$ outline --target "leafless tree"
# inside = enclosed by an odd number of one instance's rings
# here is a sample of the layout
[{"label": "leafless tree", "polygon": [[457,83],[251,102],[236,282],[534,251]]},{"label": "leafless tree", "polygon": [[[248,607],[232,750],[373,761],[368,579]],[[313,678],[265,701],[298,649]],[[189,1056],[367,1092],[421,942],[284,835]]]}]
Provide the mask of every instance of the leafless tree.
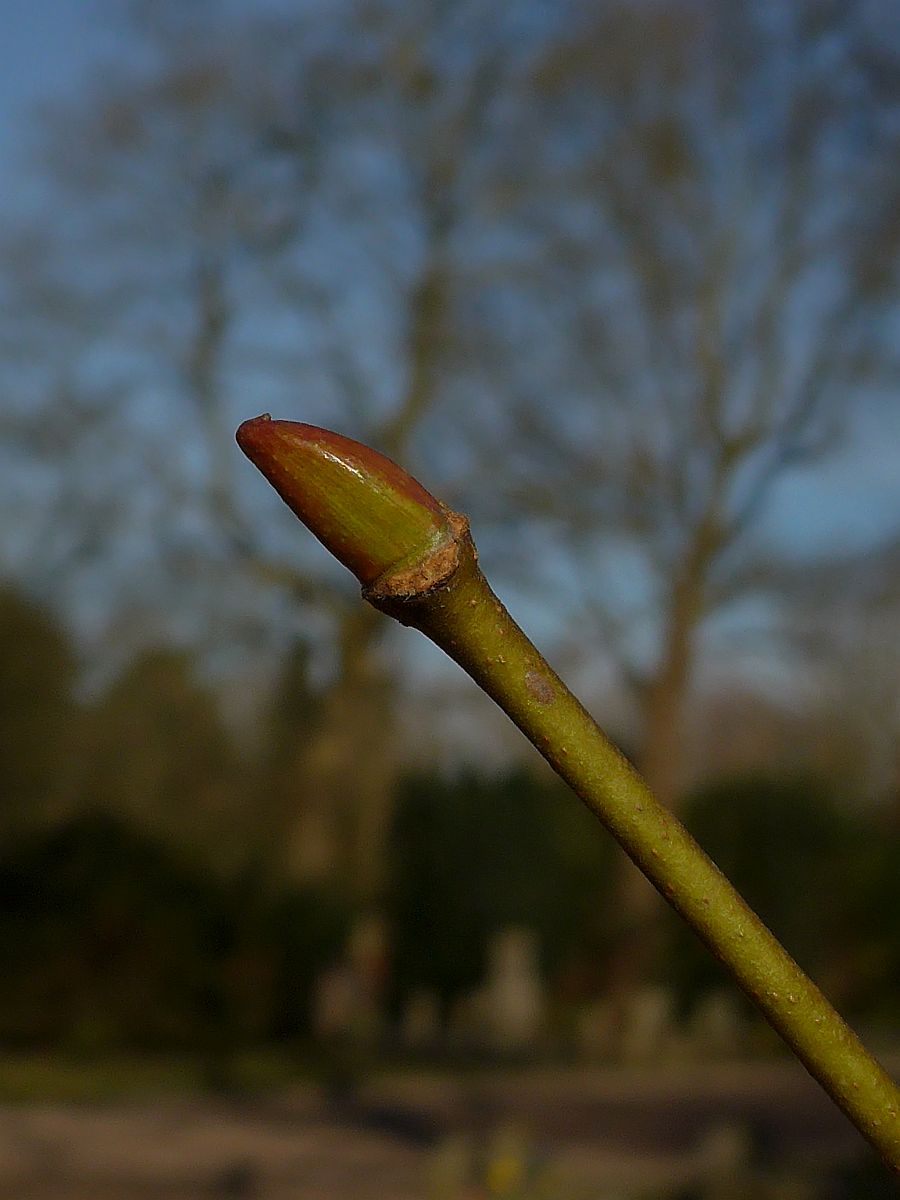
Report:
[{"label": "leafless tree", "polygon": [[[492,484],[507,486],[501,519],[542,523],[547,535],[527,566],[539,592],[573,597],[580,605],[579,646],[595,651],[587,631],[595,630],[631,690],[641,714],[641,766],[666,802],[678,800],[682,722],[705,626],[758,589],[773,584],[772,547],[759,532],[775,489],[791,470],[811,469],[840,445],[861,394],[898,377],[885,329],[897,302],[897,144],[890,131],[900,93],[874,96],[869,57],[879,35],[841,5],[722,5],[678,1],[659,5],[615,5],[592,11],[535,68],[530,126],[552,129],[558,150],[530,192],[511,192],[509,221],[522,238],[554,240],[555,268],[540,272],[541,303],[529,304],[497,284],[480,315],[486,356],[508,358],[518,377],[498,408],[486,409],[476,435],[493,467]],[[512,179],[528,166],[524,150],[507,164]]]},{"label": "leafless tree", "polygon": [[[678,795],[683,716],[710,622],[773,578],[758,528],[779,479],[827,452],[860,391],[886,369],[879,321],[896,301],[896,61],[874,5],[718,5],[702,0],[552,8],[527,21],[479,0],[418,6],[399,0],[361,0],[234,22],[216,5],[144,4],[144,36],[130,64],[99,78],[92,93],[46,119],[43,138],[44,186],[32,231],[7,243],[8,282],[0,290],[9,444],[4,480],[21,494],[6,554],[30,562],[46,593],[70,587],[89,627],[128,650],[162,624],[227,645],[244,623],[252,640],[263,620],[327,637],[334,655],[320,723],[298,739],[297,775],[309,796],[284,852],[302,876],[338,860],[364,896],[376,893],[394,758],[391,675],[378,620],[301,538],[232,447],[234,424],[263,407],[345,429],[413,465],[424,454],[458,497],[502,528],[488,550],[502,566],[503,545],[530,554],[528,584],[548,611],[574,601],[580,648],[612,655],[641,715],[642,765],[664,799]],[[463,461],[480,475],[478,495],[457,469]]]},{"label": "leafless tree", "polygon": [[504,38],[502,18],[486,3],[414,5],[365,0],[323,11],[311,4],[284,18],[228,20],[217,6],[142,5],[133,64],[100,78],[90,95],[49,114],[43,125],[42,162],[47,198],[33,233],[7,246],[11,269],[0,337],[9,350],[7,376],[18,401],[12,432],[32,478],[39,460],[58,484],[35,508],[32,568],[56,594],[68,585],[107,640],[133,646],[162,625],[161,609],[181,619],[181,631],[228,640],[243,619],[258,634],[259,586],[278,599],[280,619],[327,636],[334,651],[330,679],[316,730],[298,730],[296,774],[306,800],[283,851],[292,872],[305,878],[338,867],[362,897],[379,889],[390,788],[396,768],[389,667],[380,642],[384,625],[295,532],[265,488],[240,461],[232,440],[236,423],[262,408],[341,428],[406,461],[416,456],[412,440],[434,405],[461,306],[484,261],[468,244],[500,136],[494,108],[515,68],[518,41]]},{"label": "leafless tree", "polygon": [[[554,267],[537,272],[532,299],[498,281],[480,298],[481,380],[502,359],[513,377],[496,406],[485,405],[473,436],[501,503],[493,511],[518,562],[531,550],[517,584],[570,603],[568,621],[582,655],[606,651],[634,702],[639,763],[657,796],[674,805],[683,785],[685,717],[697,671],[715,624],[754,595],[779,593],[763,518],[780,483],[791,471],[812,469],[840,445],[861,395],[897,381],[897,362],[885,333],[898,301],[898,45],[887,46],[874,6],[673,3],[592,7],[533,65],[532,92],[508,145],[506,204],[509,231],[527,245],[554,243]],[[622,961],[612,969],[630,987],[652,961],[655,900],[636,871],[622,875]],[[535,141],[556,146],[536,170],[528,149]]]}]

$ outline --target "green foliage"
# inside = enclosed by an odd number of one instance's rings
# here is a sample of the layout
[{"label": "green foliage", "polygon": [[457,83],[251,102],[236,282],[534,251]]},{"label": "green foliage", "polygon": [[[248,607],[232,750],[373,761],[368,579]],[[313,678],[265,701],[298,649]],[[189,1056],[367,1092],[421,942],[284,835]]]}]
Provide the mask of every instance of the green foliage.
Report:
[{"label": "green foliage", "polygon": [[598,836],[593,819],[557,781],[519,772],[496,779],[466,775],[451,780],[423,775],[406,781],[400,792],[392,845],[393,879],[388,905],[395,939],[395,985],[402,991],[427,984],[448,999],[483,979],[485,946],[491,934],[505,926],[519,924],[532,928],[539,938],[544,965],[551,976],[597,958],[603,949],[605,919],[603,899],[610,877],[613,850],[609,840]]}]

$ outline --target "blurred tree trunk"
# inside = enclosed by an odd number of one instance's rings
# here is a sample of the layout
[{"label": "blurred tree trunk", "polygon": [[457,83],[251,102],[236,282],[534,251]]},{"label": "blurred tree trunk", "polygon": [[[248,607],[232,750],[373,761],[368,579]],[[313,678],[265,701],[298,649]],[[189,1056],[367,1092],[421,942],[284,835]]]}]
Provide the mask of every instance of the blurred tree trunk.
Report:
[{"label": "blurred tree trunk", "polygon": [[[269,27],[265,19],[209,39],[201,26],[182,25],[178,8],[166,9],[153,33],[160,71],[150,83],[125,78],[89,100],[73,119],[81,138],[67,132],[68,113],[51,126],[51,169],[79,213],[87,201],[116,204],[115,229],[94,231],[111,283],[114,321],[123,321],[122,342],[133,336],[129,316],[140,331],[145,293],[179,315],[171,343],[148,337],[150,373],[177,369],[180,394],[199,421],[201,469],[191,478],[216,543],[263,583],[278,585],[298,607],[310,606],[330,622],[334,663],[314,715],[298,711],[292,758],[293,815],[282,787],[270,816],[281,838],[274,851],[282,869],[301,882],[340,879],[360,901],[376,900],[385,874],[385,841],[399,760],[391,667],[380,644],[387,623],[355,595],[339,594],[287,552],[273,554],[242,507],[233,440],[236,351],[260,327],[259,312],[247,307],[246,272],[278,317],[316,314],[328,334],[334,299],[306,268],[306,221],[315,218],[321,177],[331,182],[343,135],[329,143],[330,121],[354,135],[407,176],[407,220],[419,228],[418,262],[397,268],[384,251],[384,278],[407,320],[398,341],[404,382],[395,403],[378,411],[370,360],[356,361],[357,345],[341,343],[328,359],[340,394],[333,421],[401,461],[410,461],[413,440],[437,397],[439,363],[449,340],[453,286],[461,268],[454,236],[470,211],[467,170],[486,136],[485,101],[502,77],[494,58],[505,51],[473,30],[466,70],[446,60],[444,20],[453,26],[452,6],[382,12],[364,3],[350,21],[372,18],[379,29],[380,69],[347,40],[319,51],[303,18]],[[290,349],[263,342],[264,369],[291,377]],[[176,510],[190,493],[182,480],[155,473],[153,487],[170,487]],[[65,293],[51,310],[61,327],[83,308]],[[175,269],[162,285],[153,271],[171,243]],[[83,143],[96,169],[85,174],[82,158],[59,148]],[[278,72],[258,71],[277,46]],[[371,241],[370,215],[364,205],[361,226]],[[381,211],[389,235],[395,213]],[[486,5],[477,22],[492,20]],[[116,421],[113,409],[97,420]],[[239,90],[254,79],[250,95]]]},{"label": "blurred tree trunk", "polygon": [[703,579],[697,564],[691,564],[689,572],[675,582],[664,626],[663,641],[658,664],[653,677],[645,686],[641,700],[642,749],[639,759],[640,768],[656,796],[670,807],[676,802],[682,786],[684,720],[695,657],[695,639],[702,612]]},{"label": "blurred tree trunk", "polygon": [[[893,268],[883,269],[897,247],[895,141],[889,118],[894,99],[874,93],[871,34],[845,10],[800,3],[772,24],[764,7],[672,3],[587,10],[578,36],[551,46],[533,74],[536,103],[549,102],[535,121],[551,141],[580,148],[545,179],[548,206],[536,217],[533,201],[510,217],[527,234],[543,224],[557,230],[556,311],[535,325],[510,323],[501,303],[493,322],[482,317],[488,369],[499,348],[525,365],[499,441],[485,447],[481,463],[500,464],[510,500],[507,524],[523,511],[542,524],[552,552],[531,557],[517,579],[564,602],[569,587],[577,652],[587,655],[593,628],[637,711],[637,762],[660,801],[676,809],[685,784],[685,723],[697,671],[707,650],[708,619],[753,596],[779,599],[773,549],[754,533],[779,483],[795,468],[813,469],[839,443],[859,392],[887,379],[895,364],[886,321],[897,292]],[[654,962],[660,900],[639,873],[623,859],[610,922],[619,924],[610,982],[619,996],[648,978]],[[840,48],[831,70],[822,71],[824,47]],[[861,154],[859,129],[865,127],[871,149]]]},{"label": "blurred tree trunk", "polygon": [[[303,881],[336,875],[362,903],[378,900],[385,880],[387,840],[401,757],[398,753],[393,674],[379,644],[387,627],[383,615],[354,596],[337,618],[335,674],[324,699],[322,721],[302,750],[298,767],[302,805],[289,846],[289,870]],[[419,282],[412,290],[408,350],[408,384],[403,400],[373,434],[374,445],[400,462],[408,457],[410,442],[435,396],[435,363],[440,351],[445,307],[445,275],[440,262],[450,224],[442,221],[430,230],[432,243]]]},{"label": "blurred tree trunk", "polygon": [[378,613],[360,604],[340,619],[337,637],[337,661],[334,676],[321,700],[321,720],[312,728],[296,728],[297,751],[291,781],[296,808],[283,853],[288,874],[299,882],[318,882],[331,878],[341,879],[358,898],[368,899],[377,893],[383,868],[383,833],[396,765],[390,682],[377,657]]},{"label": "blurred tree trunk", "polygon": [[[676,810],[683,792],[684,781],[686,718],[697,658],[697,638],[705,614],[710,570],[723,540],[712,517],[701,521],[684,561],[675,575],[663,614],[661,645],[654,671],[638,690],[642,740],[637,764],[654,794],[670,809]],[[661,947],[662,931],[659,920],[660,899],[641,872],[620,854],[617,885],[613,888],[614,906],[620,926],[612,954],[608,984],[615,1003],[622,1005],[638,986],[650,978]]]},{"label": "blurred tree trunk", "polygon": [[[301,776],[305,781],[305,810],[299,817],[290,857],[302,879],[335,871],[362,903],[378,901],[386,878],[388,837],[401,757],[398,751],[392,673],[379,644],[386,628],[383,616],[357,598],[337,620],[337,670],[324,703],[324,720],[302,757]],[[366,440],[398,462],[410,462],[413,437],[438,397],[440,367],[448,349],[454,269],[451,265],[453,239],[465,211],[460,192],[463,173],[476,144],[487,101],[499,79],[491,53],[476,67],[448,113],[442,109],[444,85],[427,62],[428,22],[404,48],[397,65],[398,82],[411,126],[411,150],[424,243],[418,276],[410,288],[406,351],[406,389],[401,401],[385,419],[372,425]],[[417,124],[432,104],[436,108],[434,123]]]}]

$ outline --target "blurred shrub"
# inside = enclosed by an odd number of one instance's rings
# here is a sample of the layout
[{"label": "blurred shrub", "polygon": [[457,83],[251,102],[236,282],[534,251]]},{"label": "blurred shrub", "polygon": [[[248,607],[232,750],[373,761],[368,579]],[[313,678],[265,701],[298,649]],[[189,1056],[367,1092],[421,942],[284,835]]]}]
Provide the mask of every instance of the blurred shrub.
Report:
[{"label": "blurred shrub", "polygon": [[898,891],[898,866],[900,858],[900,806],[895,804],[892,812],[878,814],[853,852],[848,855],[843,871],[845,881],[846,909],[841,929],[841,955],[838,965],[845,1005],[848,1010],[880,1023],[895,1032],[900,1024],[900,895]]},{"label": "blurred shrub", "polygon": [[309,990],[314,976],[339,948],[346,927],[338,904],[316,893],[300,892],[271,896],[260,881],[228,882],[183,863],[163,845],[106,814],[88,814],[57,830],[22,841],[0,860],[0,1037],[17,1044],[63,1044],[77,1048],[190,1046],[213,1047],[298,1035],[305,1029]]},{"label": "blurred shrub", "polygon": [[155,647],[140,653],[85,713],[84,775],[81,784],[84,805],[110,812],[155,836],[171,839],[209,861],[230,866],[240,860],[246,796],[242,792],[244,774],[213,695],[197,683],[192,656],[178,649]]},{"label": "blurred shrub", "polygon": [[478,984],[484,976],[486,943],[493,932],[507,925],[529,926],[539,938],[544,967],[553,978],[600,971],[606,946],[603,901],[611,876],[613,844],[567,789],[549,777],[517,772],[497,779],[464,774],[452,780],[428,774],[406,780],[400,791],[392,842],[392,882],[388,905],[395,943],[395,986],[402,993],[419,986],[434,987],[446,1000]]},{"label": "blurred shrub", "polygon": [[55,816],[69,799],[78,714],[71,695],[75,672],[75,657],[65,630],[46,612],[14,589],[0,589],[0,821],[0,836],[9,839]]},{"label": "blurred shrub", "polygon": [[89,815],[44,835],[20,843],[0,864],[0,1027],[6,1039],[101,1042],[176,1040],[189,1035],[202,985],[202,923],[208,916],[211,897],[201,881],[175,866],[165,851],[107,815]]}]

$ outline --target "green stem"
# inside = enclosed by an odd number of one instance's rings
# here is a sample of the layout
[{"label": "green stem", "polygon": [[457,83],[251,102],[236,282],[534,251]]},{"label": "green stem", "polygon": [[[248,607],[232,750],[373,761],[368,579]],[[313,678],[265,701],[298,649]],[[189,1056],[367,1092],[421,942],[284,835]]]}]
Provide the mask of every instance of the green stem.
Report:
[{"label": "green stem", "polygon": [[668,902],[688,922],[833,1099],[894,1170],[900,1173],[900,1093],[893,1081],[676,818],[652,796],[645,783],[538,652],[495,595],[478,567],[468,532],[462,532],[459,565],[446,583],[419,596],[392,596],[384,584],[363,594],[377,607],[429,636],[497,703],[610,832]]},{"label": "green stem", "polygon": [[453,658],[506,713],[605,826],[673,908],[682,915],[830,1095],[894,1171],[900,1173],[900,1090],[679,822],[650,792],[646,785],[516,625],[482,576],[465,519],[447,510],[402,469],[368,447],[328,431],[263,415],[241,425],[237,442],[306,525],[362,581],[364,597],[382,611],[423,632]]}]

